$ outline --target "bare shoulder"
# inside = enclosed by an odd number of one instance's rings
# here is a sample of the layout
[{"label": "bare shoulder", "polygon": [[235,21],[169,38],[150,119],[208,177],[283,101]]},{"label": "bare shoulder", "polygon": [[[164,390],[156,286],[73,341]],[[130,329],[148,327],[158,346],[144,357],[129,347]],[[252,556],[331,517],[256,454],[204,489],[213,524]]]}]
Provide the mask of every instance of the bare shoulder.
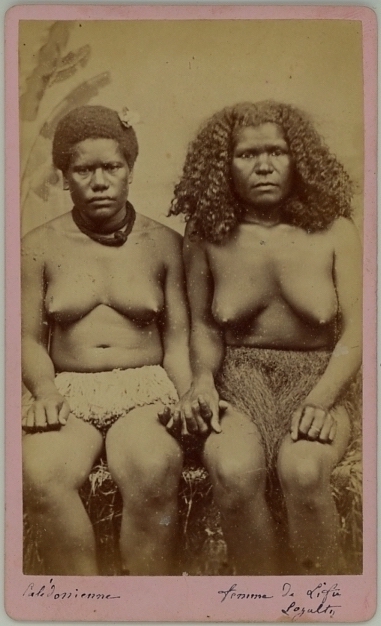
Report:
[{"label": "bare shoulder", "polygon": [[165,247],[169,253],[172,250],[181,251],[182,243],[183,239],[182,235],[175,231],[171,228],[141,214],[137,213],[136,222],[136,232],[140,234],[142,238],[149,238],[154,241],[158,247],[165,249]]},{"label": "bare shoulder", "polygon": [[35,248],[37,251],[46,249],[52,241],[52,237],[56,241],[57,237],[65,235],[72,221],[70,211],[47,222],[27,233],[22,239],[22,249],[27,250]]},{"label": "bare shoulder", "polygon": [[355,225],[352,220],[344,217],[340,217],[334,221],[330,229],[330,233],[333,238],[335,246],[343,247],[351,247],[355,246],[356,248],[360,246],[360,238],[359,233]]}]

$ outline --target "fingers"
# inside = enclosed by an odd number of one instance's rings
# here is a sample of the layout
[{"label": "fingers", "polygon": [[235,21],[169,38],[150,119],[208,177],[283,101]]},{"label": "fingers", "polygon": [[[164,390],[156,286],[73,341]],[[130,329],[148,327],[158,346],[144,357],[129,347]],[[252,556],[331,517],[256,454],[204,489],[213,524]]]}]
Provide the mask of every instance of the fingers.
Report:
[{"label": "fingers", "polygon": [[305,405],[295,411],[292,418],[290,433],[293,440],[296,441],[300,438],[306,438],[312,441],[318,441],[322,443],[332,442],[336,432],[336,423],[330,412],[323,407],[311,405]]},{"label": "fingers", "polygon": [[219,422],[220,414],[228,408],[228,403],[224,401],[218,401],[218,396],[217,392],[210,392],[197,394],[196,390],[190,389],[180,400],[175,410],[171,407],[167,407],[158,413],[158,417],[161,423],[174,435],[178,425],[177,433],[182,437],[193,435],[197,435],[206,436],[212,429],[216,432],[221,432],[221,427]]},{"label": "fingers", "polygon": [[163,426],[167,427],[170,421],[172,420],[171,409],[169,406],[165,406],[162,410],[158,412],[158,418],[160,422]]},{"label": "fingers", "polygon": [[212,413],[209,402],[206,401],[204,396],[200,394],[197,401],[199,409],[199,414],[202,418],[208,420],[209,422],[212,416]]},{"label": "fingers", "polygon": [[58,425],[59,423],[59,410],[60,410],[55,403],[51,402],[47,402],[45,408],[45,424],[46,426],[46,420],[49,426],[54,427]]},{"label": "fingers", "polygon": [[69,405],[65,400],[59,412],[58,418],[59,424],[64,425],[66,425],[71,410]]},{"label": "fingers", "polygon": [[70,413],[70,407],[66,399],[58,395],[54,397],[48,397],[43,399],[35,400],[22,421],[22,427],[25,431],[30,433],[39,432],[56,429],[66,424]]},{"label": "fingers", "polygon": [[198,426],[197,422],[196,415],[199,409],[198,402],[193,402],[188,404],[188,403],[184,405],[183,410],[183,414],[185,418],[185,422],[187,433],[192,434],[196,434],[198,431]]},{"label": "fingers", "polygon": [[206,423],[202,417],[200,415],[196,414],[195,417],[197,423],[198,429],[198,433],[203,436],[204,435],[206,435],[209,431],[209,429]]},{"label": "fingers", "polygon": [[333,425],[335,421],[331,414],[327,413],[319,435],[319,441],[326,443],[333,440],[330,440],[330,435]]},{"label": "fingers", "polygon": [[298,408],[293,414],[291,423],[290,434],[293,441],[297,441],[299,436],[299,425],[303,412],[303,408]]},{"label": "fingers", "polygon": [[328,437],[329,442],[332,442],[334,439],[336,435],[337,427],[337,423],[335,419],[333,419],[333,423]]},{"label": "fingers", "polygon": [[162,410],[158,412],[158,418],[160,422],[173,436],[177,437],[180,435],[181,427],[181,413],[179,409],[172,406],[165,406]]},{"label": "fingers", "polygon": [[208,402],[205,399],[201,394],[198,398],[198,411],[195,412],[195,417],[197,421],[199,429],[199,433],[202,435],[206,435],[209,431],[208,423],[209,425],[213,416],[213,413]]},{"label": "fingers", "polygon": [[36,407],[36,403],[34,403],[29,409],[26,415],[23,420],[23,427],[26,432],[30,432],[33,431],[36,427],[35,411]]},{"label": "fingers", "polygon": [[218,412],[214,412],[210,422],[211,429],[215,432],[217,433],[221,433],[222,431],[221,424],[220,426],[219,416]]},{"label": "fingers", "polygon": [[[301,419],[299,423],[299,432],[305,436],[309,435],[310,431],[314,432],[314,428],[312,428],[312,423],[313,425],[315,415],[315,411],[313,407],[305,406],[303,411]],[[320,432],[320,428],[318,432]]]},{"label": "fingers", "polygon": [[175,438],[179,437],[182,425],[181,411],[176,407],[176,408],[171,411],[170,409],[171,417],[167,425],[167,429]]}]

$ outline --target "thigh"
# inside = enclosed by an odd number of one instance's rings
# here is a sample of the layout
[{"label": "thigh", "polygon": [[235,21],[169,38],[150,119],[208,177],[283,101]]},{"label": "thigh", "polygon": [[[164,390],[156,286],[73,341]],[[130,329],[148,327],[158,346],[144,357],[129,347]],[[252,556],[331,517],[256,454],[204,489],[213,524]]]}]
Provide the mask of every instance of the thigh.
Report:
[{"label": "thigh", "polygon": [[337,431],[334,439],[332,443],[323,443],[301,439],[296,442],[292,441],[289,434],[286,435],[280,447],[278,458],[278,471],[280,478],[295,477],[303,478],[304,477],[313,479],[313,474],[317,475],[321,475],[328,480],[332,471],[344,455],[350,439],[351,429],[350,420],[347,411],[343,406],[338,406],[332,412],[337,422]]},{"label": "thigh", "polygon": [[242,480],[252,472],[261,470],[266,471],[266,465],[265,454],[261,436],[257,427],[249,417],[229,404],[228,408],[221,419],[222,433],[211,433],[205,443],[204,450],[204,462],[212,477],[215,473],[241,476]]},{"label": "thigh", "polygon": [[91,425],[77,418],[71,414],[68,419],[67,424],[58,430],[23,435],[23,470],[25,483],[44,483],[48,481],[53,481],[57,484],[65,484],[79,488],[89,474],[96,459],[102,450],[103,442],[102,435]]},{"label": "thigh", "polygon": [[182,465],[182,453],[179,443],[165,428],[158,419],[158,412],[162,410],[163,405],[161,402],[134,409],[114,423],[107,433],[106,440],[106,450],[109,469],[117,483],[125,480],[126,476],[133,481],[135,479],[140,482],[144,475],[159,475],[164,472],[171,471],[175,474],[180,474]]}]

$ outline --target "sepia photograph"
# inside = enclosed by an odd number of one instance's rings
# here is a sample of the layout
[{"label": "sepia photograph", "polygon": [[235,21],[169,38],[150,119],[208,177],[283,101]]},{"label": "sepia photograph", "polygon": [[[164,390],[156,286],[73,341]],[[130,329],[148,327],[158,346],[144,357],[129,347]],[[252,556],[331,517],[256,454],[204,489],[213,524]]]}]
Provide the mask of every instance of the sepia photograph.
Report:
[{"label": "sepia photograph", "polygon": [[[8,22],[8,68],[18,66],[6,89],[19,97],[13,102],[14,146],[7,144],[16,182],[17,215],[12,218],[12,265],[19,287],[13,286],[16,380],[12,381],[20,412],[6,415],[8,464],[15,468],[11,510],[15,527],[6,540],[17,556],[8,588],[9,615],[25,619],[89,619],[76,598],[97,606],[95,620],[242,621],[339,621],[369,619],[375,609],[375,478],[375,176],[366,165],[376,152],[368,131],[376,126],[375,14],[365,9],[326,8],[322,19],[306,8],[242,8],[182,7],[181,18],[174,7],[37,7],[16,7]],[[155,589],[155,579],[164,599],[188,589],[195,601],[201,584],[214,600],[178,614],[168,600],[153,618],[149,610],[123,613],[123,595]],[[349,607],[367,590],[371,594],[368,606]],[[21,598],[20,612],[15,611],[17,595]]]}]

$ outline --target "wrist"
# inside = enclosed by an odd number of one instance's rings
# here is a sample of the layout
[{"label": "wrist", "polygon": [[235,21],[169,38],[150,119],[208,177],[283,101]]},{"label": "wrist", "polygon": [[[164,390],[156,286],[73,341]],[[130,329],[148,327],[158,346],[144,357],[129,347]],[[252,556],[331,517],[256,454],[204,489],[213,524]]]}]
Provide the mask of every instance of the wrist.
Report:
[{"label": "wrist", "polygon": [[193,383],[192,383],[194,387],[205,386],[215,386],[214,378],[213,373],[209,370],[205,370],[201,372],[199,372],[195,375],[193,379]]},{"label": "wrist", "polygon": [[330,411],[334,403],[332,399],[326,396],[324,398],[317,396],[310,395],[303,401],[303,405],[321,409],[327,412]]},{"label": "wrist", "polygon": [[34,388],[33,396],[37,399],[41,399],[46,397],[50,395],[55,395],[59,394],[58,390],[53,382],[46,382],[39,385]]}]

